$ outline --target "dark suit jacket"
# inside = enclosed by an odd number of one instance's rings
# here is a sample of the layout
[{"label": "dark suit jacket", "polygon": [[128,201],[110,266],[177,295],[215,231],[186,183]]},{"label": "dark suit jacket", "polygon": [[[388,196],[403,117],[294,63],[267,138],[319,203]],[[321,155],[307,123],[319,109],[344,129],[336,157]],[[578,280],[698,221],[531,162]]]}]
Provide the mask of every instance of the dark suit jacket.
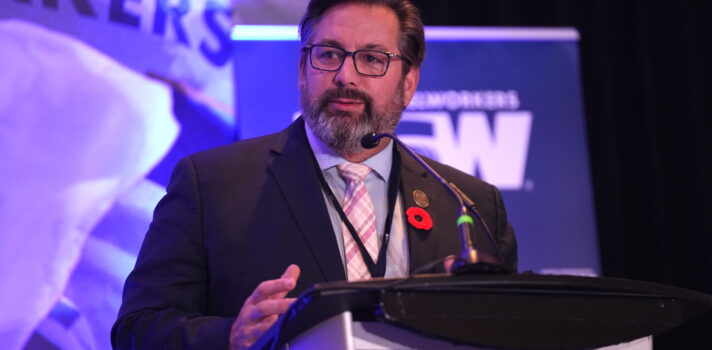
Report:
[{"label": "dark suit jacket", "polygon": [[[302,271],[292,297],[315,283],[344,280],[345,273],[305,132],[301,118],[282,132],[258,138],[246,140],[186,157],[176,166],[165,197],[158,204],[138,257],[136,265],[126,281],[121,309],[111,335],[114,348],[169,349],[227,349],[230,328],[244,301],[261,281],[278,278],[289,264],[298,264]],[[401,169],[403,208],[416,206],[411,193],[418,188],[427,194],[431,203],[427,210],[434,221],[431,231],[418,230],[408,225],[409,258],[411,270],[439,258],[458,252],[460,245],[456,227],[457,207],[453,199],[410,157],[403,153]],[[433,167],[475,201],[484,219],[493,232],[507,263],[516,268],[517,260],[515,237],[507,219],[499,191],[494,187],[448,166],[431,161]],[[495,251],[481,228],[477,225],[474,236],[479,249],[493,255]]]}]

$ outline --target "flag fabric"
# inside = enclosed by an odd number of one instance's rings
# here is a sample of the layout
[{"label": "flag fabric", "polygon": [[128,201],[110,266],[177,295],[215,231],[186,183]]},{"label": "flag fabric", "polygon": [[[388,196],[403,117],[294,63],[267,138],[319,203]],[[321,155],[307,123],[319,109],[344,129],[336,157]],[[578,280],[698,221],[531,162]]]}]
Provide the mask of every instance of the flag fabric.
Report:
[{"label": "flag fabric", "polygon": [[0,291],[0,342],[4,349],[20,349],[40,321],[52,311],[71,316],[71,303],[62,303],[60,298],[84,248],[90,231],[120,196],[137,185],[170,148],[180,129],[172,114],[171,92],[165,85],[137,73],[72,37],[54,32],[38,25],[18,20],[0,20],[0,66],[2,70],[0,83],[0,223],[0,279],[4,286]]}]

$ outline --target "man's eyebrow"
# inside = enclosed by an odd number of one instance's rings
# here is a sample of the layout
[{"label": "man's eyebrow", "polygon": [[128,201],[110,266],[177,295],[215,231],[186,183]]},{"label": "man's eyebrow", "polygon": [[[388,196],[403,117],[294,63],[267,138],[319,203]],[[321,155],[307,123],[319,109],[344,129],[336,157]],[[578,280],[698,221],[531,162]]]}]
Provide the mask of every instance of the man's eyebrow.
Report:
[{"label": "man's eyebrow", "polygon": [[[357,48],[357,50],[370,50],[389,51],[384,45],[373,43],[369,43],[362,47]],[[343,45],[339,42],[335,40],[327,39],[325,39],[318,42],[319,45],[325,45],[337,47],[343,49]]]},{"label": "man's eyebrow", "polygon": [[384,45],[372,43],[370,44],[365,45],[363,49],[370,50],[376,50],[385,51],[389,51]]},{"label": "man's eyebrow", "polygon": [[326,39],[324,40],[320,40],[322,41],[318,42],[318,45],[325,45],[332,46],[340,48],[344,47],[343,46],[342,44],[335,40]]}]

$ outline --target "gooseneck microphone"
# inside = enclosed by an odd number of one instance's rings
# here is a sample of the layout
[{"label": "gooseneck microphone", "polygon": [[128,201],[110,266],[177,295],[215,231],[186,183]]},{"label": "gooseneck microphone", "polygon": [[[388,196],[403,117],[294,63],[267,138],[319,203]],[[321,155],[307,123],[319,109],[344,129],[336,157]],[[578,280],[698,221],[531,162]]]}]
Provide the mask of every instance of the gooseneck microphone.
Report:
[{"label": "gooseneck microphone", "polygon": [[390,134],[381,134],[371,133],[362,137],[361,142],[360,141],[361,145],[364,149],[370,149],[374,148],[380,144],[381,138],[385,137]]},{"label": "gooseneck microphone", "polygon": [[[392,139],[437,181],[443,186],[458,203],[459,213],[457,224],[460,232],[461,250],[458,258],[453,264],[450,271],[454,274],[479,273],[511,273],[512,269],[505,264],[500,250],[492,234],[471,200],[455,186],[446,180],[431,167],[416,153],[409,147],[398,139],[394,134],[386,133],[381,134],[371,133],[362,137],[361,146],[366,149],[371,149],[377,146],[382,138],[386,137]],[[495,257],[475,249],[472,233],[474,225],[474,220],[468,213],[468,208],[472,211],[475,217],[485,230],[499,257]]]}]

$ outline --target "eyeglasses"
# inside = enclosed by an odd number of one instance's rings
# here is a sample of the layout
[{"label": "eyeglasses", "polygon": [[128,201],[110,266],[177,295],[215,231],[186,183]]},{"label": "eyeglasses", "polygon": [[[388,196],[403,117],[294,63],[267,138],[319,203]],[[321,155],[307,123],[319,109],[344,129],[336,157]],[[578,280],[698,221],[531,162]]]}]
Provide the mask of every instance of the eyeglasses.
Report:
[{"label": "eyeglasses", "polygon": [[325,71],[338,71],[342,66],[347,56],[353,57],[354,66],[357,72],[363,75],[370,76],[381,76],[385,75],[389,66],[391,59],[402,59],[409,62],[404,56],[398,54],[376,50],[358,50],[351,52],[344,50],[340,48],[326,45],[309,45],[302,48],[309,51],[309,58],[311,66],[315,69]]}]

